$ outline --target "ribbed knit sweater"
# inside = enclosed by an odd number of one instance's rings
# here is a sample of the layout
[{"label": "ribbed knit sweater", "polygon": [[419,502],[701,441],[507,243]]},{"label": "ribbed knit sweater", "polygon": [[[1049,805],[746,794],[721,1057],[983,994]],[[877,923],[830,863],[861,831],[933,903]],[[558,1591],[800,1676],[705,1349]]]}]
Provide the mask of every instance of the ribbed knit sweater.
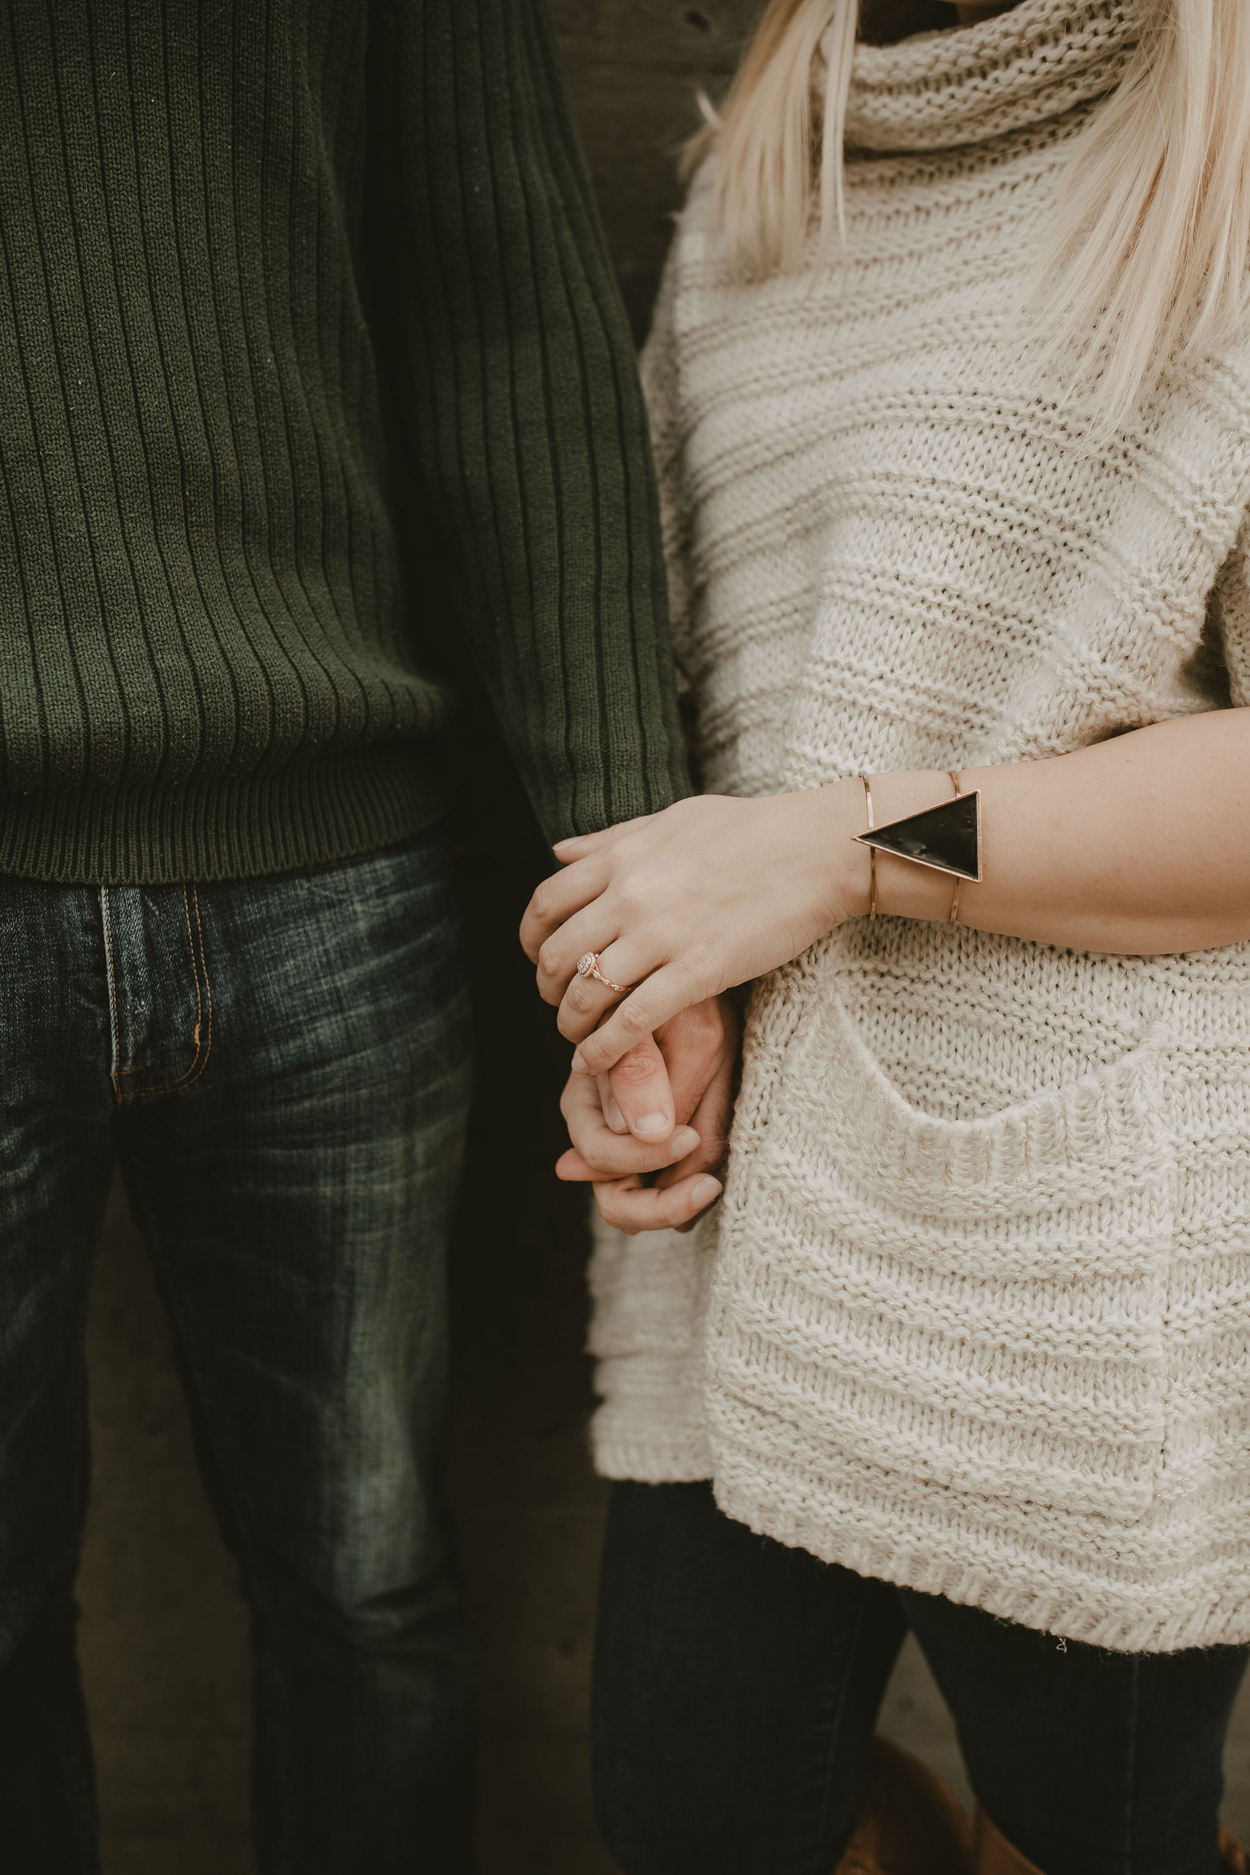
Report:
[{"label": "ribbed knit sweater", "polygon": [[[756,987],[723,1204],[699,1239],[601,1236],[595,1265],[599,1464],[608,1474],[648,1479],[712,1478],[720,1505],[753,1528],[854,1569],[1102,1646],[1147,1651],[1250,1639],[1250,946],[1155,958],[1083,955],[940,923],[855,920]],[[857,53],[850,107],[846,259],[749,286],[729,286],[704,241],[709,172],[698,177],[677,234],[645,371],[656,436],[681,657],[695,687],[708,786],[745,795],[813,787],[850,774],[1038,760],[1162,718],[1250,701],[1250,345],[1171,376],[1113,447],[1082,454],[1015,310],[1090,102],[1115,86],[1144,14],[1138,0],[1029,0],[985,25]]]},{"label": "ribbed knit sweater", "polygon": [[434,738],[450,713],[445,674],[470,647],[547,830],[554,836],[666,804],[686,787],[671,685],[662,567],[642,395],[540,0],[10,0],[0,38],[0,871],[49,880],[156,881],[280,871],[373,848],[418,832],[444,805]]}]

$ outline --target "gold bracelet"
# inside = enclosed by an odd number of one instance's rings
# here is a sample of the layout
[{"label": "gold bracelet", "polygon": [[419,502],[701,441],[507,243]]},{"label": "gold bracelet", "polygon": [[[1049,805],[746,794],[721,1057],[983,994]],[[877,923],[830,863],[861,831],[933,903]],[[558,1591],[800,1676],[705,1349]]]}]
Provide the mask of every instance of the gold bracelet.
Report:
[{"label": "gold bracelet", "polygon": [[954,799],[933,808],[919,810],[881,828],[876,828],[870,784],[866,774],[857,775],[864,787],[867,816],[866,832],[852,836],[855,842],[870,848],[870,920],[876,917],[878,895],[876,857],[878,849],[933,870],[953,875],[954,883],[948,921],[958,923],[962,878],[982,879],[980,790],[963,791],[958,771],[946,771],[954,789]]},{"label": "gold bracelet", "polygon": [[[877,860],[875,847],[869,845],[870,865],[870,898],[868,915],[869,921],[874,921],[877,914]],[[867,775],[861,772],[858,777],[863,784],[867,816],[867,833],[874,832],[874,816],[871,789]]]}]

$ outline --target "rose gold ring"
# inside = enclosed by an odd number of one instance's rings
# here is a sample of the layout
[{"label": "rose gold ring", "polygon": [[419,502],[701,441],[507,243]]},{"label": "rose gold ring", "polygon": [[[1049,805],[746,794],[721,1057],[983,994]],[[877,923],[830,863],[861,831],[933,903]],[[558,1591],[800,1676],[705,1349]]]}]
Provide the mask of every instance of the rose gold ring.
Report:
[{"label": "rose gold ring", "polygon": [[599,968],[599,957],[597,953],[588,952],[582,955],[577,962],[576,973],[583,978],[593,978],[616,993],[629,994],[629,986],[618,984],[607,977]]}]

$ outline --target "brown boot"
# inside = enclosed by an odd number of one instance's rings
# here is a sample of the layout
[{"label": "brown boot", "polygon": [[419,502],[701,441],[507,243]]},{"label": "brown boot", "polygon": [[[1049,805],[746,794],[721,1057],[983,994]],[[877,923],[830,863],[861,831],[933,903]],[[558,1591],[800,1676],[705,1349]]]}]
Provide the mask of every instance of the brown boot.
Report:
[{"label": "brown boot", "polygon": [[1042,1875],[1042,1871],[1013,1847],[997,1829],[983,1811],[977,1810],[973,1864],[974,1875]]},{"label": "brown boot", "polygon": [[1220,1833],[1219,1842],[1222,1869],[1229,1875],[1250,1875],[1250,1854],[1242,1844],[1229,1832],[1222,1829]]},{"label": "brown boot", "polygon": [[[975,1875],[1041,1875],[1041,1871],[1015,1849],[982,1812],[978,1811],[974,1865]],[[1220,1830],[1219,1845],[1222,1868],[1226,1875],[1250,1875],[1250,1857],[1244,1847],[1228,1831]]]},{"label": "brown boot", "polygon": [[910,1754],[878,1736],[872,1741],[867,1779],[852,1838],[834,1875],[970,1875],[971,1824],[947,1783]]}]

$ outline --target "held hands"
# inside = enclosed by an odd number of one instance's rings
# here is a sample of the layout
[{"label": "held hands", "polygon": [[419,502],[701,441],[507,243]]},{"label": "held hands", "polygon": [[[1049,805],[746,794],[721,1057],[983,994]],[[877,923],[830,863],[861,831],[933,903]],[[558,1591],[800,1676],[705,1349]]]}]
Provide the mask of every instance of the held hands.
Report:
[{"label": "held hands", "polygon": [[[854,878],[861,851],[849,842],[862,823],[858,783],[760,801],[704,796],[595,835],[563,842],[554,850],[566,869],[537,888],[520,931],[546,1001],[560,1004],[559,1027],[579,1048],[561,1104],[573,1144],[556,1166],[562,1179],[591,1182],[604,1220],[629,1233],[662,1228],[688,1229],[716,1200],[732,1101],[739,1033],[737,1010],[723,991],[787,960],[850,914],[836,882]],[[614,1011],[620,992],[575,972],[578,958],[587,950],[599,953],[602,976],[636,986]]]},{"label": "held hands", "polygon": [[[785,963],[867,904],[867,854],[851,840],[864,827],[862,786],[854,779],[815,790],[754,800],[702,795],[600,833],[564,841],[555,850],[565,869],[537,887],[521,925],[521,942],[537,969],[540,994],[559,1008],[558,1026],[577,1045],[571,1078],[584,1077],[597,1105],[593,1077],[603,1075],[687,1009]],[[577,960],[586,952],[598,953],[602,975],[633,988],[623,999],[601,982],[576,975]],[[590,1111],[566,1092],[566,1117]],[[596,1134],[595,1151],[608,1150]]]},{"label": "held hands", "polygon": [[557,1175],[566,1180],[591,1182],[604,1220],[628,1233],[665,1228],[688,1230],[721,1194],[720,1178],[733,1095],[739,1032],[738,1014],[729,996],[694,1004],[625,1054],[607,1077],[571,1074],[560,1104],[573,1144],[557,1163]]}]

